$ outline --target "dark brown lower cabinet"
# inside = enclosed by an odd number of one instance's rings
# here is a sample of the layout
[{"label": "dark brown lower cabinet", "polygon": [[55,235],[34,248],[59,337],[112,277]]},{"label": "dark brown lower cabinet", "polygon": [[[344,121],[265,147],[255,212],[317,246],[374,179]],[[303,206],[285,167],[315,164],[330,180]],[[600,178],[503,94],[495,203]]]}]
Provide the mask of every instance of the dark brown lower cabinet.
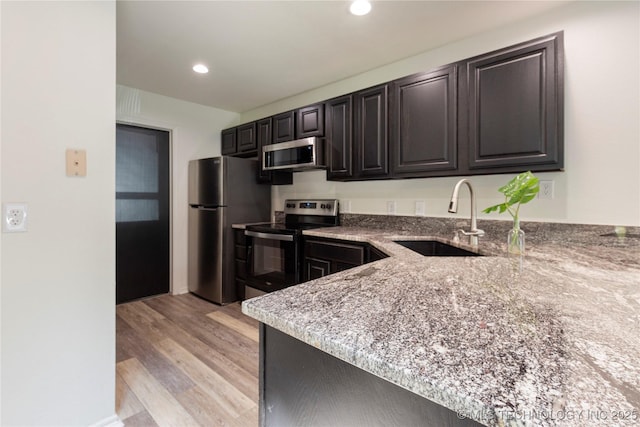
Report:
[{"label": "dark brown lower cabinet", "polygon": [[268,427],[275,426],[369,426],[373,427],[404,426],[428,426],[473,427],[482,425],[458,415],[453,411],[339,359],[273,328],[260,323],[260,425]]},{"label": "dark brown lower cabinet", "polygon": [[247,252],[246,237],[243,229],[233,229],[234,241],[234,256],[235,278],[236,291],[238,297],[241,301],[245,299],[245,288],[247,273]]},{"label": "dark brown lower cabinet", "polygon": [[305,281],[316,279],[324,276],[342,271],[387,257],[387,255],[366,243],[361,243],[339,240],[330,239],[310,238],[306,237],[304,245],[304,260],[303,277]]}]

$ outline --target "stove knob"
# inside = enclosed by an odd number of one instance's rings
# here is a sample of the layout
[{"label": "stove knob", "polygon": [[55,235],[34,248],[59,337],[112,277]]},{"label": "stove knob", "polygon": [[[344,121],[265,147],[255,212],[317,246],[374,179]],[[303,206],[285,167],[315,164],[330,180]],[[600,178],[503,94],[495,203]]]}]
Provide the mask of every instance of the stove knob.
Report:
[{"label": "stove knob", "polygon": [[320,208],[321,206],[321,209],[325,209],[326,207],[326,205],[325,204],[321,204]]},{"label": "stove knob", "polygon": [[332,209],[332,205],[330,204],[326,204],[326,209]]}]

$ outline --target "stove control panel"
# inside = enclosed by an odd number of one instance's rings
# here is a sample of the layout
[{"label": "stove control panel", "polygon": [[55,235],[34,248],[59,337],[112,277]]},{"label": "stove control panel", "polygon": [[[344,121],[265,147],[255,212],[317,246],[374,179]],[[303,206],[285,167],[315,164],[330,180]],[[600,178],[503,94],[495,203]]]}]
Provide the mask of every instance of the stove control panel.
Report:
[{"label": "stove control panel", "polygon": [[284,214],[305,215],[332,216],[337,216],[338,214],[339,201],[336,199],[326,199],[304,200],[297,200],[285,199]]}]

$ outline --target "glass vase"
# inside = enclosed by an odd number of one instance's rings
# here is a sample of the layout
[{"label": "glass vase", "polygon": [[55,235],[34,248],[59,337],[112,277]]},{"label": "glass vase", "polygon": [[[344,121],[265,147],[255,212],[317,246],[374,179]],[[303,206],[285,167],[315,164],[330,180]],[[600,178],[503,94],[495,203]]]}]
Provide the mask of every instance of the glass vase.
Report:
[{"label": "glass vase", "polygon": [[519,221],[515,219],[513,228],[508,232],[507,241],[507,256],[517,263],[518,270],[522,271],[524,255],[525,251],[525,232],[521,230],[519,225]]}]

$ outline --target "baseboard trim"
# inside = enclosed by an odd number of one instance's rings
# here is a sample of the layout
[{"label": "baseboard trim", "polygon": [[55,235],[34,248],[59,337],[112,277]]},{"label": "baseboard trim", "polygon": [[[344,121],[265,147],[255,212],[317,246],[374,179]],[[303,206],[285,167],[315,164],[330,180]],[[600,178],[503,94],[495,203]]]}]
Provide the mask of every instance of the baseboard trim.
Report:
[{"label": "baseboard trim", "polygon": [[124,427],[124,423],[120,419],[117,414],[115,414],[111,416],[101,420],[91,425],[90,427]]}]

